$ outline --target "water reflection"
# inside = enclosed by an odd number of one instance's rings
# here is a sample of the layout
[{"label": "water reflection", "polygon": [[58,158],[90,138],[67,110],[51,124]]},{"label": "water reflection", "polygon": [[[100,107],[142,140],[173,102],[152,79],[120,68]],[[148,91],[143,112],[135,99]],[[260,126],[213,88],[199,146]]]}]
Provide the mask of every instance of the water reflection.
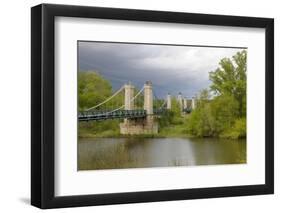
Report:
[{"label": "water reflection", "polygon": [[129,168],[161,167],[174,166],[214,165],[215,164],[229,164],[246,163],[246,140],[227,140],[206,138],[200,139],[174,138],[95,138],[93,139],[79,139],[78,150],[78,169],[81,170],[106,169]]}]

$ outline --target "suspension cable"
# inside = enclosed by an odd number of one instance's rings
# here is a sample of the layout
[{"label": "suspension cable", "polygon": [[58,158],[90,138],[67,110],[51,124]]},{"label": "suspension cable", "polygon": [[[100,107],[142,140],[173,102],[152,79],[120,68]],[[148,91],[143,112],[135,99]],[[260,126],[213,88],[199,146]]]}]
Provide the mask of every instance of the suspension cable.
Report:
[{"label": "suspension cable", "polygon": [[88,111],[96,108],[102,105],[110,100],[118,94],[120,93],[118,92],[120,92],[124,89],[124,85],[118,90],[117,90],[114,94],[104,101],[97,105],[87,109],[84,111]]},{"label": "suspension cable", "polygon": [[[144,89],[144,87],[129,101],[131,102],[135,100],[141,93]],[[109,114],[119,110],[125,107],[125,104],[120,107],[111,111],[105,113],[105,114]]]},{"label": "suspension cable", "polygon": [[167,102],[167,100],[164,100],[164,102],[161,106],[160,108],[163,108]]}]

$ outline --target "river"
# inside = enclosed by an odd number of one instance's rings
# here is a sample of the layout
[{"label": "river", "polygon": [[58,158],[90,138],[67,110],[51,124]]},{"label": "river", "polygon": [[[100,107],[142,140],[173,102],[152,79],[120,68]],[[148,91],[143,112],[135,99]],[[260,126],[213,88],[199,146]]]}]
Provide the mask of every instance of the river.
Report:
[{"label": "river", "polygon": [[110,169],[127,168],[167,167],[172,166],[187,166],[204,165],[227,164],[233,164],[246,163],[246,140],[232,140],[208,138],[133,138],[101,138],[81,139],[80,137],[78,145],[78,170]]}]

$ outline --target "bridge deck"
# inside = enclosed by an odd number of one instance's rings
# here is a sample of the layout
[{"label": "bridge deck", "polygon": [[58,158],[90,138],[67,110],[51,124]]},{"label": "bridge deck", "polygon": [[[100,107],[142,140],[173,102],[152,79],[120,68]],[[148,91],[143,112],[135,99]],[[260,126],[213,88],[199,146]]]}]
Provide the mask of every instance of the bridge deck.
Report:
[{"label": "bridge deck", "polygon": [[[141,109],[138,109],[134,110],[126,110],[108,111],[104,110],[90,111],[85,111],[79,112],[78,116],[78,120],[81,121],[89,121],[93,120],[94,121],[111,119],[115,119],[134,118],[143,118],[147,116],[146,110]],[[164,109],[155,109],[154,112],[155,115],[159,115],[163,114],[166,110]]]},{"label": "bridge deck", "polygon": [[183,112],[187,113],[191,113],[192,109],[190,108],[186,108],[182,110]]}]

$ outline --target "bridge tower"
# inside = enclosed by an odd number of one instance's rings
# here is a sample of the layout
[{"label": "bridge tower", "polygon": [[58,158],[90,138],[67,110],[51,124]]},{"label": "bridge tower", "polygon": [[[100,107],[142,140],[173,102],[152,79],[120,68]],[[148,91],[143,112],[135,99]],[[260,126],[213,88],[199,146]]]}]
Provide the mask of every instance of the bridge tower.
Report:
[{"label": "bridge tower", "polygon": [[134,108],[134,101],[132,100],[134,96],[134,86],[129,83],[130,84],[125,84],[124,88],[125,92],[125,104],[124,109],[127,110],[133,110]]},{"label": "bridge tower", "polygon": [[191,109],[195,109],[196,107],[196,102],[195,97],[192,97],[191,104]]},{"label": "bridge tower", "polygon": [[183,101],[181,92],[179,92],[178,97],[177,99],[179,104],[180,110],[181,112],[183,109]]},{"label": "bridge tower", "polygon": [[[134,110],[134,100],[132,100],[134,96],[134,86],[130,83],[124,85],[125,94],[124,101],[124,109],[127,110]],[[124,119],[124,124],[125,122],[128,126],[130,122],[130,120],[129,119]]]},{"label": "bridge tower", "polygon": [[147,115],[145,120],[143,124],[143,133],[141,134],[153,134],[158,133],[158,124],[155,120],[155,117],[153,111],[153,92],[152,83],[151,81],[147,81],[144,86],[144,110],[146,110]]},{"label": "bridge tower", "polygon": [[[143,107],[145,111],[146,109],[146,117],[142,118],[138,118],[124,119],[124,123],[120,123],[120,133],[123,134],[129,135],[146,134],[154,134],[158,133],[158,123],[155,121],[153,111],[153,95],[152,84],[149,80],[148,82],[146,82],[143,89],[144,89],[144,105]],[[133,94],[134,87],[130,85],[126,85],[125,88],[125,110],[130,110],[134,109],[134,106],[130,100],[134,97]]]},{"label": "bridge tower", "polygon": [[187,107],[187,100],[186,96],[183,100],[183,109],[186,109]]},{"label": "bridge tower", "polygon": [[171,96],[168,92],[167,99],[167,109],[170,110],[171,110],[172,107],[170,106],[172,105],[171,100]]},{"label": "bridge tower", "polygon": [[146,118],[146,122],[149,123],[153,122],[153,100],[152,83],[149,81],[147,81],[144,86],[144,110],[146,110],[146,114],[147,114]]}]

